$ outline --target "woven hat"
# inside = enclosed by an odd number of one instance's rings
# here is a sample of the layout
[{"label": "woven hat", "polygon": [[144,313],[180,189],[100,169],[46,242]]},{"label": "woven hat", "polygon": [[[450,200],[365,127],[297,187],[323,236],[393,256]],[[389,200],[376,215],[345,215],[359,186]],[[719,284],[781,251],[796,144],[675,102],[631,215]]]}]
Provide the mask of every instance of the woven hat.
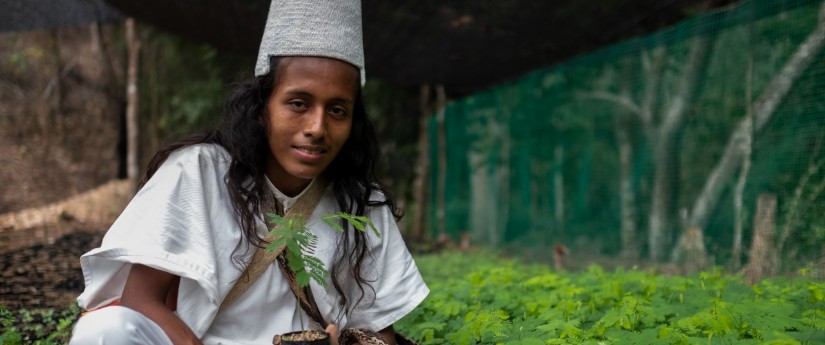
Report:
[{"label": "woven hat", "polygon": [[365,82],[364,54],[362,32],[361,0],[272,0],[256,63],[255,76],[261,76],[270,72],[269,60],[270,56],[314,56],[335,58],[349,63],[359,68],[362,86]]}]

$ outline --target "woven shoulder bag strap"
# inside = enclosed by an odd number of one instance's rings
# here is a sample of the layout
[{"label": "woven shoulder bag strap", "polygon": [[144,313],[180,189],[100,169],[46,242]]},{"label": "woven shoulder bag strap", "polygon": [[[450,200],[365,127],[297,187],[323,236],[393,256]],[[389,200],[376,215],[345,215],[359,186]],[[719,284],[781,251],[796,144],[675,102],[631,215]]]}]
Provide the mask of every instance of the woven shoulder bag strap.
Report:
[{"label": "woven shoulder bag strap", "polygon": [[[283,251],[284,247],[282,246],[271,251],[263,247],[258,247],[245,271],[236,282],[221,304],[219,311],[223,310],[232,303],[246,291],[261,275],[267,268]],[[294,217],[299,218],[305,221],[309,218],[322,197],[328,184],[325,179],[318,177],[311,185],[307,191],[284,216],[286,218]],[[262,208],[265,213],[276,213],[282,216],[283,212],[278,212],[279,206],[272,193],[265,193]],[[276,239],[269,234],[265,239],[265,243],[271,243]],[[267,223],[270,227],[274,226],[264,217]]]}]

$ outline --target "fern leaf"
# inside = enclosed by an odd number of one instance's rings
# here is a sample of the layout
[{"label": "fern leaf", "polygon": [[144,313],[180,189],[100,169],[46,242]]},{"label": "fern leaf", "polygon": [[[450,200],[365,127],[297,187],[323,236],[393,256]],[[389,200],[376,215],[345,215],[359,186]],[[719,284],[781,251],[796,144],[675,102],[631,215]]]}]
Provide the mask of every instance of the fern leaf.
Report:
[{"label": "fern leaf", "polygon": [[280,246],[274,242],[267,244],[265,248],[268,251],[273,251],[277,250]]},{"label": "fern leaf", "polygon": [[364,231],[363,225],[361,223],[356,217],[358,217],[344,212],[339,212],[335,214],[338,218],[342,219],[348,223],[352,225],[358,230],[362,232]]},{"label": "fern leaf", "polygon": [[341,219],[352,225],[357,230],[365,233],[368,226],[376,236],[380,238],[380,234],[374,224],[368,216],[358,216],[342,212],[337,212],[337,213],[323,217],[322,220],[328,225],[337,231],[342,232],[346,230],[335,221]]},{"label": "fern leaf", "polygon": [[300,287],[304,287],[308,286],[310,277],[308,273],[307,272],[302,270],[303,271],[296,272],[296,282]]},{"label": "fern leaf", "polygon": [[811,309],[803,312],[803,318],[799,320],[804,324],[815,328],[819,330],[825,330],[825,310],[821,309]]},{"label": "fern leaf", "polygon": [[300,244],[296,241],[284,241],[287,243],[285,243],[288,250],[296,254],[301,253]]},{"label": "fern leaf", "polygon": [[277,225],[286,225],[286,219],[283,217],[275,213],[267,213],[266,216],[268,218],[269,222],[274,224]]},{"label": "fern leaf", "polygon": [[335,230],[341,233],[345,232],[344,228],[336,221],[339,219],[339,216],[335,214],[331,214],[333,215],[329,215],[322,217],[322,221],[323,221],[329,226]]},{"label": "fern leaf", "polygon": [[371,219],[365,216],[364,216],[362,221],[369,226],[369,228],[373,230],[374,235],[380,238],[380,234],[377,229],[373,222],[372,223]]}]

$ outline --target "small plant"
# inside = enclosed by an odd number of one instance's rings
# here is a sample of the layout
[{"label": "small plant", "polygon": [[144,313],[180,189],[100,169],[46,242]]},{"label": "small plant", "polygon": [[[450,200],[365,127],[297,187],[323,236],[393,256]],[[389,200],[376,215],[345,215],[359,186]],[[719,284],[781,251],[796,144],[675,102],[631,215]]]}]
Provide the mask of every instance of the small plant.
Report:
[{"label": "small plant", "polygon": [[39,345],[62,344],[67,343],[71,335],[71,328],[80,315],[81,310],[76,304],[72,304],[68,307],[61,309],[51,309],[37,310],[19,309],[15,312],[4,306],[0,306],[0,344],[7,345],[28,344]]},{"label": "small plant", "polygon": [[494,252],[452,252],[416,256],[416,263],[432,292],[423,303],[394,325],[395,329],[420,340],[421,344],[471,344],[475,345],[512,344],[726,344],[735,345],[758,344],[825,344],[825,282],[807,278],[770,278],[751,286],[740,276],[724,274],[714,269],[692,277],[666,276],[638,270],[617,270],[610,272],[595,266],[584,272],[558,272],[545,265],[533,265],[501,257]]},{"label": "small plant", "polygon": [[[310,279],[315,280],[319,285],[327,286],[326,279],[329,273],[324,267],[322,262],[313,255],[316,248],[318,238],[304,223],[304,219],[300,217],[283,217],[273,213],[266,214],[275,226],[269,233],[277,239],[269,244],[266,249],[272,251],[283,246],[287,249],[285,253],[289,267],[296,275],[296,283],[302,288],[308,286]],[[361,232],[365,232],[368,226],[376,236],[380,237],[380,234],[370,219],[365,216],[356,216],[343,212],[339,212],[322,217],[321,220],[337,231],[343,233],[344,229],[337,221],[344,220]]]},{"label": "small plant", "polygon": [[[269,234],[276,239],[265,248],[270,251],[283,247],[289,269],[295,273],[296,284],[302,289],[308,286],[311,279],[322,286],[327,286],[327,279],[329,272],[324,266],[323,262],[314,256],[318,238],[315,234],[311,232],[302,217],[285,217],[272,213],[267,213],[270,223],[274,225]],[[320,217],[322,221],[337,231],[343,233],[344,229],[338,222],[342,220],[348,223],[358,230],[365,233],[368,227],[380,238],[380,234],[370,219],[365,216],[357,216],[341,212]],[[280,344],[328,344],[328,335],[322,331],[301,331],[280,335]]]}]

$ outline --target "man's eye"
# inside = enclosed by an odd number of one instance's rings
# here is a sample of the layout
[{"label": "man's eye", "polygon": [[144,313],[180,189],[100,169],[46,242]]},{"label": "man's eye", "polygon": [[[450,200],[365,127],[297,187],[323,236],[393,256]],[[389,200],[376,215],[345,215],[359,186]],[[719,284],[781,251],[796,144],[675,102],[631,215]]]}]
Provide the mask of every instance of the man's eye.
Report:
[{"label": "man's eye", "polygon": [[341,117],[346,116],[347,112],[346,109],[335,107],[330,110],[330,113],[335,116]]},{"label": "man's eye", "polygon": [[290,101],[288,104],[296,108],[305,108],[306,106],[306,104],[302,101]]}]

